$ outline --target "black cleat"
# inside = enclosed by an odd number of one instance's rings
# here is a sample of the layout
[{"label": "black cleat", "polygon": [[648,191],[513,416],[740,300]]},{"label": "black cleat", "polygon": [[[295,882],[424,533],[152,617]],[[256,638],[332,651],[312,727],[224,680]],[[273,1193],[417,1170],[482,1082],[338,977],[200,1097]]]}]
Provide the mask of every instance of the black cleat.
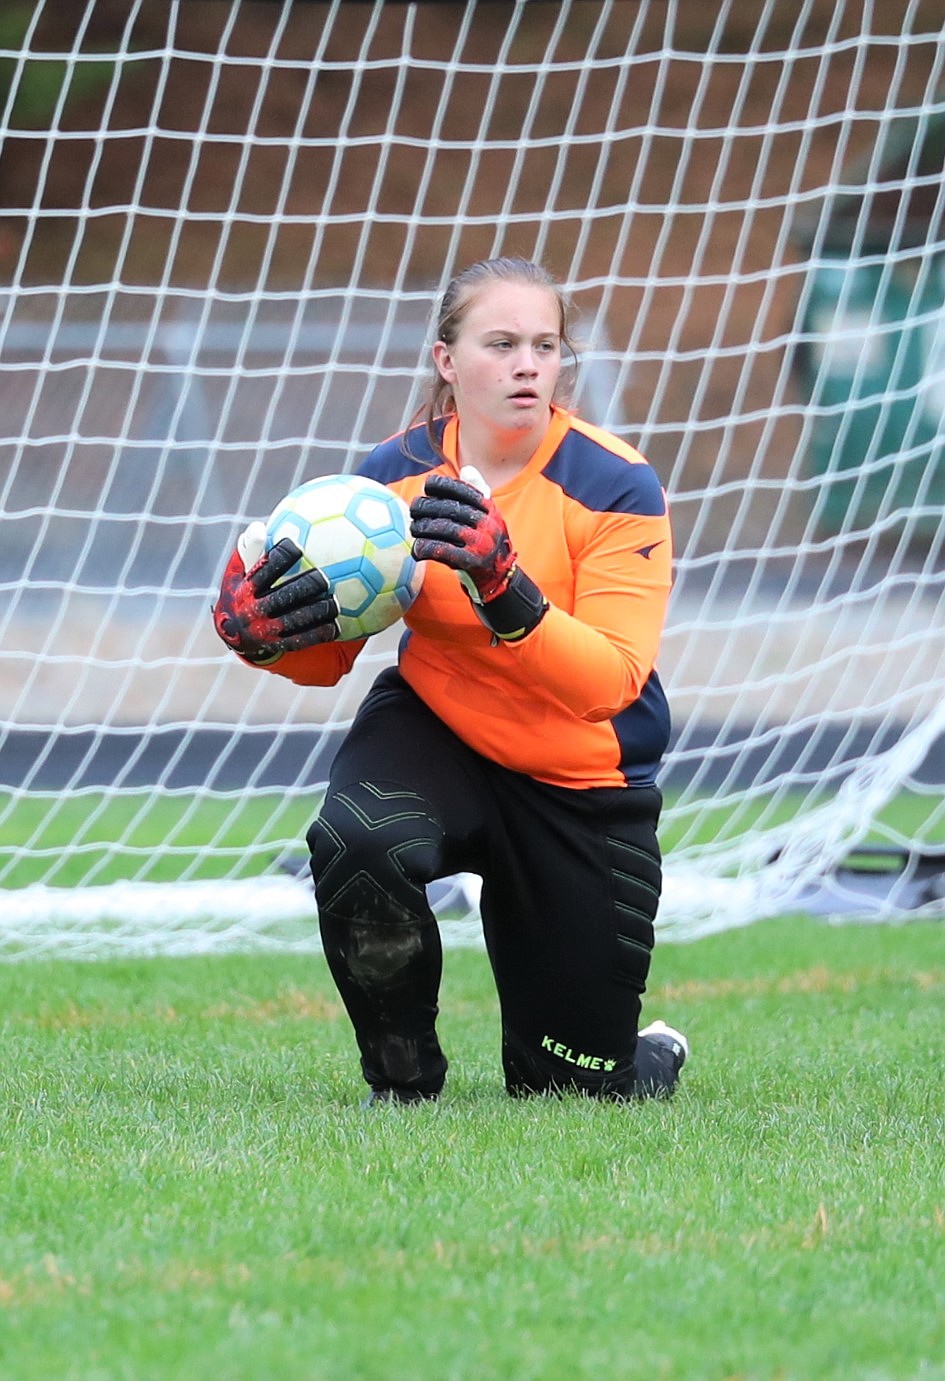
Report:
[{"label": "black cleat", "polygon": [[636,1078],[633,1096],[640,1098],[666,1098],[671,1096],[677,1084],[680,1072],[689,1054],[689,1045],[684,1035],[659,1019],[638,1032],[637,1050],[635,1058]]},{"label": "black cleat", "polygon": [[644,1038],[670,1050],[677,1062],[676,1071],[681,1070],[689,1054],[689,1043],[684,1035],[661,1020],[657,1020],[638,1032],[638,1039]]}]

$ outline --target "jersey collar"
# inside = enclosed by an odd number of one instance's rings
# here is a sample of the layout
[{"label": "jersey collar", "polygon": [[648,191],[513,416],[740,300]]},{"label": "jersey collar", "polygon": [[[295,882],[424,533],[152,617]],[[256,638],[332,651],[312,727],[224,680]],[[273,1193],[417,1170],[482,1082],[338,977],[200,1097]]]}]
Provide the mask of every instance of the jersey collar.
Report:
[{"label": "jersey collar", "polygon": [[[516,487],[534,474],[540,472],[554,455],[571,426],[571,414],[560,406],[552,404],[550,421],[540,442],[524,467],[506,484],[494,491],[500,493]],[[444,453],[453,471],[458,474],[457,444],[458,440],[458,418],[454,412],[447,420],[441,442]]]}]

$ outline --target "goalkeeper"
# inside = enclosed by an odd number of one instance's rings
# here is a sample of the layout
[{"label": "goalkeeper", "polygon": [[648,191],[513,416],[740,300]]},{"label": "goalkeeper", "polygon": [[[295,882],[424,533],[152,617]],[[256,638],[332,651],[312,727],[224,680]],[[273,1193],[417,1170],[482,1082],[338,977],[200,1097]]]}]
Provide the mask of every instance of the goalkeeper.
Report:
[{"label": "goalkeeper", "polygon": [[[397,667],[381,671],[335,757],[323,809],[308,834],[324,952],[354,1028],[370,1103],[435,1100],[443,1089],[447,1063],[436,1030],[442,959],[438,927],[425,893],[430,881],[464,871],[481,875],[484,936],[500,1002],[505,1085],[511,1095],[570,1091],[616,1099],[669,1095],[688,1052],[685,1038],[659,1020],[639,1029],[661,886],[658,768],[669,734],[669,713],[655,665],[671,580],[671,537],[665,497],[653,469],[628,444],[574,416],[556,401],[565,351],[570,351],[568,300],[543,268],[523,259],[492,259],[467,267],[447,287],[438,320],[429,403],[406,432],[375,447],[360,471],[388,485],[410,505],[415,558],[428,563],[420,594],[408,612]],[[280,546],[257,561],[246,534],[228,566],[214,618],[219,634],[245,660],[302,685],[332,686],[349,670],[364,643],[337,641],[336,604],[320,571],[271,587],[298,553]]]}]

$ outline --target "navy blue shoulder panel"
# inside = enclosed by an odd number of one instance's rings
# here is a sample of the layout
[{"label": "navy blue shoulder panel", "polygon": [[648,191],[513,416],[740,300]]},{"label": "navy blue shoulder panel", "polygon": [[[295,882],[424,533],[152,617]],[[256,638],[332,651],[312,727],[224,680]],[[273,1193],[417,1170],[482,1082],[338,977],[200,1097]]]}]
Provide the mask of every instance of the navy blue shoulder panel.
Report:
[{"label": "navy blue shoulder panel", "polygon": [[606,447],[577,431],[570,430],[543,471],[545,477],[558,485],[571,498],[588,510],[604,513],[623,513],[644,516],[662,516],[666,511],[665,497],[657,474],[647,462],[633,463],[610,451]]},{"label": "navy blue shoulder panel", "polygon": [[433,451],[424,424],[392,437],[376,446],[358,467],[358,473],[386,484],[414,475],[425,473],[441,463],[440,457]]}]

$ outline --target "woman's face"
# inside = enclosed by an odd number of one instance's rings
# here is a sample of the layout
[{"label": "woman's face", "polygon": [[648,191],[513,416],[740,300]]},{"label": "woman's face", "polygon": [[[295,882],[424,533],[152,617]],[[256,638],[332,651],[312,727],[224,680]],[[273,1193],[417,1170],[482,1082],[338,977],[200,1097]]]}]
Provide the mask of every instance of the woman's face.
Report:
[{"label": "woman's face", "polygon": [[434,358],[440,375],[451,386],[459,419],[475,417],[499,431],[516,434],[544,430],[561,369],[560,309],[555,293],[542,285],[496,281],[478,291],[462,318],[455,341],[450,347],[440,340],[434,345]]}]

